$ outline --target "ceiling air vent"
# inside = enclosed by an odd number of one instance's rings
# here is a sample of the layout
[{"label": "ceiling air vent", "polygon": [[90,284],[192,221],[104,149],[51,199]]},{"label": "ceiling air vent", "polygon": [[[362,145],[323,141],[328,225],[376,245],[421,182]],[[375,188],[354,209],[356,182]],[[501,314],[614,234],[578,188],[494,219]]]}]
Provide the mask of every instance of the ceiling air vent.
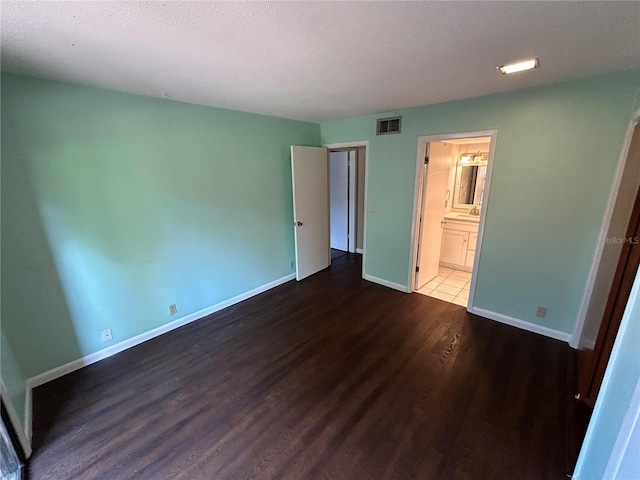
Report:
[{"label": "ceiling air vent", "polygon": [[402,116],[394,117],[379,119],[377,121],[376,135],[380,135],[393,134],[400,133],[401,129],[401,122]]}]

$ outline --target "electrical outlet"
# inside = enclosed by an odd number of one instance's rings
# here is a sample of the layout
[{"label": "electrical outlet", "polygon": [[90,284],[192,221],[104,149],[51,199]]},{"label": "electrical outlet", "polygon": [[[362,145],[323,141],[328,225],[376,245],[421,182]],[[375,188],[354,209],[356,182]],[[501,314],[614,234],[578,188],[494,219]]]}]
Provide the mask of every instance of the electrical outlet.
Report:
[{"label": "electrical outlet", "polygon": [[177,308],[176,304],[172,304],[168,306],[169,312],[170,313],[168,314],[173,315],[177,313]]},{"label": "electrical outlet", "polygon": [[109,341],[113,339],[111,329],[106,329],[101,332],[101,337],[103,342]]},{"label": "electrical outlet", "polygon": [[295,265],[295,263],[292,259],[292,261],[290,261],[290,269],[293,269]]},{"label": "electrical outlet", "polygon": [[546,307],[539,306],[536,311],[536,316],[541,318],[545,318],[546,317],[547,309]]}]

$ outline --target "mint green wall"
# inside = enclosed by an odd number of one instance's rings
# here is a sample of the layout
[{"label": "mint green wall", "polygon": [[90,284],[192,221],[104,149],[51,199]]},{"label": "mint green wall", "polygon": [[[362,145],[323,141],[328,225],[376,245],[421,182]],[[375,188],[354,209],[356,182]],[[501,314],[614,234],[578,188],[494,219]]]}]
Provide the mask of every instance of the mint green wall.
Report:
[{"label": "mint green wall", "polygon": [[573,478],[577,480],[602,480],[603,476],[619,431],[632,398],[635,386],[640,380],[640,357],[637,350],[640,345],[640,270],[638,270],[632,290],[604,377],[602,387],[597,400],[576,466]]},{"label": "mint green wall", "polygon": [[[599,77],[459,101],[322,124],[321,128],[323,144],[370,139],[368,202],[376,205],[376,212],[368,212],[365,273],[402,285],[407,285],[417,146],[418,136],[498,129],[493,175],[475,296],[475,306],[568,333],[572,333],[598,240],[598,236],[624,138],[634,107],[640,84],[640,71]],[[403,115],[401,134],[376,137],[374,133],[377,117]],[[534,315],[538,304],[548,308],[547,318],[541,321]]]},{"label": "mint green wall", "polygon": [[[14,353],[27,378],[243,293],[292,273],[288,263],[294,259],[289,145],[319,145],[320,125],[193,105],[20,76],[2,74],[2,324],[14,341]],[[113,329],[113,342],[103,343],[99,333],[106,328]],[[177,303],[178,315],[169,317],[168,304]]]}]

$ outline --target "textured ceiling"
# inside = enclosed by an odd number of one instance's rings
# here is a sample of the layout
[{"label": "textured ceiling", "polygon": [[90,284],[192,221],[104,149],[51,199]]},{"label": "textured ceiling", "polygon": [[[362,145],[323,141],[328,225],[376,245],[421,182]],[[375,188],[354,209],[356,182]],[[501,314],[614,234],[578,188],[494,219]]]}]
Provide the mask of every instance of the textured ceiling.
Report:
[{"label": "textured ceiling", "polygon": [[[640,2],[267,2],[108,2],[4,1],[0,4],[2,70],[175,100],[310,121],[327,121],[459,99],[598,74],[640,68]],[[499,74],[495,66],[533,56],[540,57],[540,69],[507,77]]]}]

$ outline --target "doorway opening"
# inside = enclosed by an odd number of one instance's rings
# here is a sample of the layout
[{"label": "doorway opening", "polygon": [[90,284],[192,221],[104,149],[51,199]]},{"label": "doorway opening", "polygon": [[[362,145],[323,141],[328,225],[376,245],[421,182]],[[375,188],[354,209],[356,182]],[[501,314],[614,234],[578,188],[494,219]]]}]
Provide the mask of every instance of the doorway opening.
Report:
[{"label": "doorway opening", "polygon": [[489,191],[492,163],[496,132],[490,131],[423,137],[418,138],[418,162],[416,174],[416,195],[414,206],[412,265],[409,282],[412,291],[465,307],[471,307],[475,288],[475,273],[478,263]]},{"label": "doorway opening", "polygon": [[326,145],[329,151],[329,182],[330,230],[330,246],[333,257],[341,252],[363,254],[365,250],[366,194],[366,185],[368,142],[350,142]]},{"label": "doorway opening", "polygon": [[329,192],[330,214],[330,248],[337,251],[356,253],[356,210],[357,148],[352,148],[329,150]]},{"label": "doorway opening", "polygon": [[[292,186],[293,198],[295,259],[290,265],[296,267],[296,280],[301,280],[330,266],[334,250],[338,252],[362,254],[363,278],[366,252],[366,195],[368,155],[368,140],[327,145],[323,147],[291,146]],[[338,180],[331,181],[331,169]],[[331,240],[332,234],[339,239],[334,244]],[[335,163],[330,159],[335,152]],[[331,196],[334,200],[334,207],[331,206]],[[330,195],[332,188],[338,192]]]}]

